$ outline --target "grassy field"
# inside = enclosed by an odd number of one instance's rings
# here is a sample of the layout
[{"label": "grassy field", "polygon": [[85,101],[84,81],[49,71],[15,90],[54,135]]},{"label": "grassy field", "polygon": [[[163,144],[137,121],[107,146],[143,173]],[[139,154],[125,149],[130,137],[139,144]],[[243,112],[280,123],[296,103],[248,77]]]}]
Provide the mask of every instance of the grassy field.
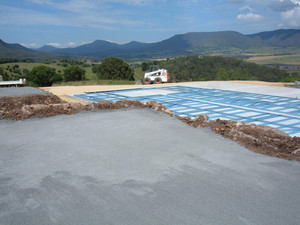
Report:
[{"label": "grassy field", "polygon": [[10,67],[15,65],[19,65],[20,69],[25,69],[32,70],[34,67],[43,65],[56,69],[57,71],[59,70],[63,71],[62,70],[66,68],[62,66],[59,66],[55,63],[50,64],[42,63],[36,63],[20,62],[16,62],[14,63],[10,63],[0,64],[0,67],[2,67],[6,68],[7,66],[11,66]]},{"label": "grassy field", "polygon": [[300,65],[300,54],[296,54],[298,55],[291,55],[273,56],[265,56],[251,57],[246,61],[252,62],[263,65],[270,64],[276,64],[293,65]]},{"label": "grassy field", "polygon": [[136,68],[134,68],[134,76],[135,80],[141,80],[145,77],[144,76],[145,71],[142,71],[142,68],[140,67]]}]

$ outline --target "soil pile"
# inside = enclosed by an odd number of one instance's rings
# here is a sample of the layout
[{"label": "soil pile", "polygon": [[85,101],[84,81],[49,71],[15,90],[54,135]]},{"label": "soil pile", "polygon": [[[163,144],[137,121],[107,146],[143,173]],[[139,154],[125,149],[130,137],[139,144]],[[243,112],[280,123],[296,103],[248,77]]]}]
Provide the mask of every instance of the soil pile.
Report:
[{"label": "soil pile", "polygon": [[[61,104],[65,102],[55,95],[45,95],[35,94],[37,95],[32,95],[16,97],[4,97],[0,98],[0,119],[16,120],[20,120],[25,119],[31,117],[37,117],[42,118],[36,114],[28,116],[28,114],[24,109],[31,105],[35,105],[48,106],[54,104]],[[46,113],[43,117],[46,117],[51,116]]]},{"label": "soil pile", "polygon": [[[274,128],[266,126],[258,126],[254,124],[247,124],[237,121],[218,120],[208,121],[208,115],[202,115],[197,118],[193,119],[186,117],[182,117],[176,116],[177,118],[193,127],[208,127],[214,132],[231,139],[251,150],[258,153],[290,160],[296,160],[300,161],[300,137],[292,137]],[[148,102],[130,101],[126,100],[115,102],[106,101],[95,103],[84,104],[76,103],[67,103],[63,101],[58,97],[54,95],[30,95],[32,96],[18,97],[6,97],[0,98],[0,119],[19,120],[30,118],[40,118],[58,115],[61,114],[73,114],[81,111],[94,110],[106,110],[121,109],[133,107],[138,108],[148,108],[168,114],[171,116],[175,116],[171,111],[161,104],[153,101]]]},{"label": "soil pile", "polygon": [[281,131],[277,129],[267,126],[260,126],[253,124],[245,124],[239,121],[234,121],[222,120],[218,119],[208,122],[208,115],[203,115],[195,119],[187,118],[178,118],[193,127],[209,127],[212,131],[221,135],[225,137],[233,140],[239,143],[245,147],[255,152],[267,155],[281,158],[291,160],[295,160],[300,161],[300,137],[292,137]]}]

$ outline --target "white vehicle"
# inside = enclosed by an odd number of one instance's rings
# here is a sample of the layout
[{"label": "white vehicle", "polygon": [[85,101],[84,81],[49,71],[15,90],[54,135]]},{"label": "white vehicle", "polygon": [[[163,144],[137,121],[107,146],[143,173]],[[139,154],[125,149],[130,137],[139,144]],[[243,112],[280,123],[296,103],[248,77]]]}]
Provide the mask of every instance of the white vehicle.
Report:
[{"label": "white vehicle", "polygon": [[159,67],[155,65],[151,65],[153,66],[150,66],[150,72],[146,72],[144,76],[144,81],[143,79],[144,84],[149,84],[153,83],[156,84],[165,83],[170,81],[170,75],[166,69],[159,69]]},{"label": "white vehicle", "polygon": [[0,81],[0,87],[10,87],[14,86],[16,87],[20,86],[20,87],[25,85],[26,83],[26,79],[18,79],[20,80],[8,81]]}]

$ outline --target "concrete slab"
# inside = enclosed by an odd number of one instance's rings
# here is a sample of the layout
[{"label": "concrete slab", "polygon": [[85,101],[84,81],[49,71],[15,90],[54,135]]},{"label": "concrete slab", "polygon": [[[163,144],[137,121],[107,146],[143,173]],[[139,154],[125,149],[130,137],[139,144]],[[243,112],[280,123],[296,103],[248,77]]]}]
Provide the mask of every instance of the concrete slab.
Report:
[{"label": "concrete slab", "polygon": [[[237,89],[241,90],[241,87],[245,87],[254,92],[257,88],[262,86],[224,82],[210,82],[206,83],[197,83],[193,86],[206,85],[207,88],[193,87],[186,85],[163,86],[156,88],[120,90],[106,92],[79,94],[74,96],[79,98],[97,102],[103,100],[115,102],[121,100],[130,100],[146,102],[149,101],[155,101],[161,103],[178,116],[195,118],[203,114],[207,114],[211,121],[218,118],[228,120],[242,121],[246,123],[253,123],[261,125],[271,126],[287,133],[292,136],[297,136],[300,132],[299,125],[300,127],[300,99],[288,97],[284,97],[291,88],[270,87],[273,89],[266,92],[273,95],[270,95],[239,91]],[[275,88],[277,92],[282,94],[282,96],[275,96]],[[224,83],[228,85],[227,90],[222,87]],[[216,86],[224,89],[215,89]]]},{"label": "concrete slab", "polygon": [[119,93],[122,95],[128,97],[141,97],[145,96],[160,95],[166,95],[170,94],[179,93],[176,91],[160,89],[142,89],[140,90],[135,90],[134,92],[131,90],[127,91],[123,91]]},{"label": "concrete slab", "polygon": [[36,88],[30,87],[0,87],[0,97],[8,97],[25,96],[35,94],[49,94],[49,93]]},{"label": "concrete slab", "polygon": [[280,96],[285,97],[300,98],[300,89],[295,88],[279,87],[270,86],[258,85],[248,84],[238,83],[228,82],[217,81],[213,82],[206,82],[198,83],[190,84],[192,83],[186,84],[182,84],[182,86],[193,87],[203,88],[214,89],[228,90],[244,92],[245,92],[268,95]]},{"label": "concrete slab", "polygon": [[212,133],[208,130],[192,128],[176,119],[160,113],[144,109],[133,109],[107,112],[85,112],[71,116],[63,115],[42,119],[31,119],[23,121],[0,121],[0,225],[27,225],[44,224],[84,225],[115,224],[142,225],[153,224],[175,225],[190,224],[247,225],[251,224],[294,225],[300,221],[300,163],[261,155],[251,152],[235,143]]}]

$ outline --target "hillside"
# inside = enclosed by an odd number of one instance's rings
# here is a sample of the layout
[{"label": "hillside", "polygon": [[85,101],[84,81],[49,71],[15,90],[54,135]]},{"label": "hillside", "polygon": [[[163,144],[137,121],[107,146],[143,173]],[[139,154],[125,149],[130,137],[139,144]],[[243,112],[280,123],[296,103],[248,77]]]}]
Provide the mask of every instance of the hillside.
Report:
[{"label": "hillside", "polygon": [[[101,40],[93,41],[95,42],[72,48],[66,48],[62,49],[56,48],[50,48],[46,50],[49,52],[83,55],[101,57],[114,56],[128,59],[135,58],[171,57],[183,56],[193,54],[210,54],[215,53],[232,54],[237,51],[242,52],[248,49],[254,49],[276,47],[284,47],[299,48],[300,44],[299,40],[300,36],[300,30],[278,30],[276,31],[272,31],[246,35],[233,31],[205,32],[194,32],[176,35],[165,40],[153,43],[143,43],[134,41],[126,44],[119,44]],[[38,50],[45,50],[45,47],[44,47]]]},{"label": "hillside", "polygon": [[52,46],[44,46],[34,51],[28,49],[18,44],[8,44],[2,41],[0,43],[1,57],[45,58],[52,59],[56,58],[71,57],[77,55],[101,58],[112,56],[128,59],[166,58],[197,54],[203,55],[208,54],[236,54],[247,53],[263,49],[267,52],[274,48],[285,49],[290,48],[299,49],[300,45],[300,30],[293,29],[285,30],[278,30],[246,35],[233,31],[205,32],[194,32],[175,35],[165,40],[153,43],[145,43],[134,41],[124,44],[119,44],[101,40],[97,40],[91,43],[72,48],[56,48]]},{"label": "hillside", "polygon": [[258,40],[264,42],[265,45],[272,47],[294,47],[299,48],[300,46],[300,30],[292,29],[286,30],[282,29],[280,30],[275,30],[275,31],[256,33],[258,34],[246,35],[250,38]]},{"label": "hillside", "polygon": [[20,58],[25,59],[29,61],[52,60],[50,59],[84,59],[84,57],[80,56],[61,54],[56,54],[49,51],[51,50],[49,49],[57,49],[51,46],[47,46],[43,47],[43,48],[50,52],[41,52],[29,49],[19,44],[11,44],[7,43],[0,39],[0,58]]},{"label": "hillside", "polygon": [[27,58],[31,58],[35,57],[36,52],[32,50],[26,48],[18,44],[9,44],[5,42],[0,39],[0,57],[14,58],[23,57]]}]

